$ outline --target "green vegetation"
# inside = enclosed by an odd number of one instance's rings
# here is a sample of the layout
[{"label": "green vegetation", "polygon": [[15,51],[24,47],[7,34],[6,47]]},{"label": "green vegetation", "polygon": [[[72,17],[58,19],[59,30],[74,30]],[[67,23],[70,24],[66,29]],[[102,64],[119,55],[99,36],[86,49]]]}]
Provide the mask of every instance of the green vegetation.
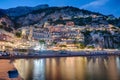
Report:
[{"label": "green vegetation", "polygon": [[59,47],[63,48],[64,46],[64,48],[68,46],[65,45],[60,45]]},{"label": "green vegetation", "polygon": [[60,45],[58,46],[62,48],[62,50],[68,46],[65,45]]},{"label": "green vegetation", "polygon": [[96,48],[92,45],[91,45],[86,48],[90,49],[92,49]]},{"label": "green vegetation", "polygon": [[99,31],[103,34],[106,34],[111,35],[110,31],[105,30],[101,30],[103,31]]},{"label": "green vegetation", "polygon": [[2,29],[9,32],[13,31],[13,29],[9,27],[7,27],[4,25],[0,25],[0,29]]},{"label": "green vegetation", "polygon": [[15,49],[15,51],[23,52],[27,52],[29,50],[25,49]]},{"label": "green vegetation", "polygon": [[64,20],[60,17],[58,20],[54,21],[49,21],[55,25],[60,24],[64,24],[64,26],[66,22],[71,21],[75,23],[77,25],[81,26],[85,26],[87,24],[91,24],[92,22],[92,17],[82,18],[76,18],[72,17],[72,18],[68,20]]},{"label": "green vegetation", "polygon": [[91,31],[90,31],[86,29],[83,31],[80,32],[82,33],[86,36],[90,35]]},{"label": "green vegetation", "polygon": [[7,24],[4,22],[2,22],[1,21],[2,25],[6,26]]},{"label": "green vegetation", "polygon": [[118,43],[118,48],[116,49],[120,50],[120,41],[118,41],[117,45]]},{"label": "green vegetation", "polygon": [[16,32],[15,35],[16,37],[20,38],[22,36],[21,32]]},{"label": "green vegetation", "polygon": [[3,29],[3,25],[0,25],[0,29]]},{"label": "green vegetation", "polygon": [[119,25],[120,21],[120,18],[116,18],[112,20],[107,20],[108,23],[114,25],[118,27],[120,27],[120,23]]},{"label": "green vegetation", "polygon": [[58,43],[54,41],[53,41],[51,45],[56,45]]},{"label": "green vegetation", "polygon": [[76,40],[75,39],[74,44],[75,44],[77,48],[84,49],[85,48],[85,44],[83,42],[79,42]]},{"label": "green vegetation", "polygon": [[65,21],[63,20],[57,20],[51,23],[54,23],[54,25],[61,24],[65,25]]},{"label": "green vegetation", "polygon": [[39,40],[40,45],[41,44],[45,44],[45,40]]},{"label": "green vegetation", "polygon": [[96,34],[101,33],[102,35],[105,34],[109,34],[110,35],[111,34],[110,31],[106,30],[94,30],[94,32],[92,33]]},{"label": "green vegetation", "polygon": [[[85,17],[77,18],[73,18],[77,16],[78,16],[79,13],[83,14],[83,16],[88,15],[92,15],[92,14],[97,15],[101,16],[99,15],[105,16],[99,13],[93,12],[86,10],[73,7],[69,6],[64,6],[66,7],[50,7],[46,8],[33,11],[24,15],[13,18],[14,23],[16,23],[16,26],[20,26],[22,24],[18,24],[16,21],[21,17],[25,17],[29,15],[29,14],[33,14],[33,15],[45,13],[41,18],[41,20],[45,18],[46,18],[46,16],[56,13],[60,13],[62,15],[65,13],[65,15],[72,16],[72,20],[71,18],[70,21],[73,21],[76,25],[83,26],[87,24],[91,24],[92,20],[92,17],[83,18]],[[31,19],[29,19],[29,25],[31,25],[36,23],[39,21],[35,21]],[[59,17],[59,18],[61,21],[59,21],[61,23],[63,23],[63,25],[66,21],[63,20],[63,22],[62,19],[63,16]],[[53,22],[54,23],[52,19],[52,17],[49,17],[48,21]],[[55,21],[55,25],[57,22],[58,24],[58,21]],[[57,16],[55,15],[54,15],[52,16]],[[59,14],[58,16],[60,16]]]},{"label": "green vegetation", "polygon": [[84,43],[80,43],[76,44],[77,48],[84,49],[85,47]]}]

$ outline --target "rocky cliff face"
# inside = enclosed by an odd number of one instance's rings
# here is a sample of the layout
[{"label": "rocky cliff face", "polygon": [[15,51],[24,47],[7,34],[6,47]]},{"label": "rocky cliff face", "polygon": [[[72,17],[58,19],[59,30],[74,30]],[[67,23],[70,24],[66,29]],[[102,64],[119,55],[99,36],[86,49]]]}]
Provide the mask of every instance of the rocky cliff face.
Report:
[{"label": "rocky cliff face", "polygon": [[100,48],[111,49],[120,48],[120,32],[116,32],[113,36],[109,31],[107,32],[108,31],[103,32],[105,33],[101,32],[96,33],[90,32],[89,33],[87,32],[88,33],[84,32],[85,39],[84,37],[85,41],[85,45],[90,45],[88,44],[92,45],[94,45],[92,44],[102,47]]},{"label": "rocky cliff face", "polygon": [[116,35],[112,36],[104,36],[104,48],[120,48],[120,36],[119,35]]},{"label": "rocky cliff face", "polygon": [[0,12],[0,29],[3,29],[7,31],[12,31],[14,26],[14,24],[10,18],[5,14],[1,11]]}]

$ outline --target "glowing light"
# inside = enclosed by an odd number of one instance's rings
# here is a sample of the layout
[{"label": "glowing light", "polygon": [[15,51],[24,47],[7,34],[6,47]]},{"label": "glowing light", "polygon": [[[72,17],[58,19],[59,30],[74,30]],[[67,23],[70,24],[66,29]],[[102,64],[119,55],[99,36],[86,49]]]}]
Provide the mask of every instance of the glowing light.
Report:
[{"label": "glowing light", "polygon": [[46,50],[46,48],[45,44],[40,44],[40,43],[36,45],[33,49],[38,51],[42,51]]},{"label": "glowing light", "polygon": [[34,75],[33,80],[45,80],[45,75],[42,74],[45,74],[45,60],[43,59],[39,59],[41,60],[34,60],[34,64],[33,77]]}]

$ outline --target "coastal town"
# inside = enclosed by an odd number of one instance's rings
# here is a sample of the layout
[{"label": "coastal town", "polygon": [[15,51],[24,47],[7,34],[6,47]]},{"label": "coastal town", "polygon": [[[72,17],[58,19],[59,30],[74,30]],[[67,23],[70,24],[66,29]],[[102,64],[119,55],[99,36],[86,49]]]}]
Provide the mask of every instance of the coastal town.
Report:
[{"label": "coastal town", "polygon": [[87,0],[89,1],[81,0],[59,0],[61,1],[53,0],[13,0],[4,0],[0,2],[0,66],[1,64],[0,71],[0,80],[120,80],[120,16],[119,1],[113,0]]},{"label": "coastal town", "polygon": [[[50,20],[46,21],[43,25],[39,24],[36,24],[28,26],[22,26],[22,27],[15,30],[15,28],[12,32],[8,32],[2,29],[0,29],[0,49],[1,51],[14,50],[20,49],[24,51],[25,49],[26,51],[31,49],[36,50],[51,50],[56,51],[63,50],[72,51],[89,50],[97,50],[110,49],[108,48],[115,49],[119,49],[119,44],[117,45],[111,40],[107,43],[108,45],[106,45],[106,41],[105,38],[108,38],[112,36],[116,38],[115,40],[120,38],[119,33],[120,35],[120,28],[118,27],[113,26],[115,25],[103,23],[99,25],[95,24],[82,26],[76,25],[73,21],[69,21],[69,18],[71,17],[61,17],[59,18],[63,20],[67,20],[64,25],[63,22],[52,25]],[[104,22],[104,17],[100,16],[91,15],[93,21],[101,20],[100,21],[100,22]],[[89,39],[86,39],[86,36],[90,36],[92,38],[90,43]],[[110,44],[109,46],[110,42],[112,42],[111,46]],[[2,23],[2,18],[1,20],[1,25]],[[86,17],[88,16],[83,16]],[[110,18],[113,19],[115,18]],[[118,42],[119,43],[119,39]]]}]

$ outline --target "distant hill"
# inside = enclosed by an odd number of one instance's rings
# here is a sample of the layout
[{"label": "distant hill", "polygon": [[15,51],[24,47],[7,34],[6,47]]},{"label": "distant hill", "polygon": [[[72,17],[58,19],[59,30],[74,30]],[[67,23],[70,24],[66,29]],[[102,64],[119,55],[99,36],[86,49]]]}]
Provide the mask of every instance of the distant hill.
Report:
[{"label": "distant hill", "polygon": [[10,17],[6,15],[3,10],[0,10],[0,29],[3,29],[10,32],[13,31],[14,24],[10,18],[8,18]]},{"label": "distant hill", "polygon": [[6,16],[6,14],[3,9],[0,9],[0,18]]},{"label": "distant hill", "polygon": [[31,12],[35,10],[47,8],[50,7],[46,4],[42,5],[39,5],[34,7],[22,6],[21,6],[14,8],[5,9],[4,12],[9,16],[14,17],[24,15]]}]

